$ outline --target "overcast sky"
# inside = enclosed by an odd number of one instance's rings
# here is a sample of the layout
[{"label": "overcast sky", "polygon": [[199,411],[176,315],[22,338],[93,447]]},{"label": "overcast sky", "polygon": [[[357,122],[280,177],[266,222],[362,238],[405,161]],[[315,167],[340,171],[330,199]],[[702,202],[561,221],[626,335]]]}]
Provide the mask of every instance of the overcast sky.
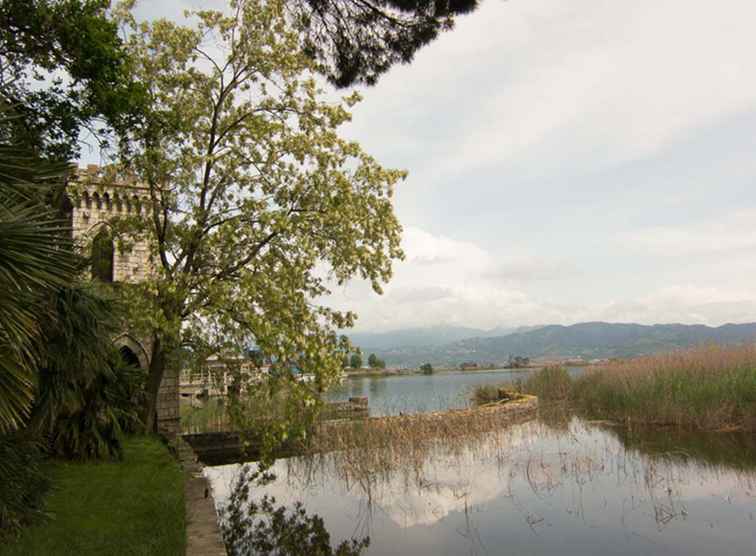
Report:
[{"label": "overcast sky", "polygon": [[[386,166],[405,168],[410,174],[397,191],[396,211],[404,227],[406,261],[395,265],[395,277],[379,298],[362,283],[337,290],[329,303],[359,312],[358,329],[374,331],[413,326],[449,324],[483,327],[578,322],[588,320],[652,323],[671,322],[716,324],[756,320],[756,46],[756,5],[752,1],[652,0],[625,2],[601,0],[483,0],[481,9],[459,20],[455,29],[419,52],[412,64],[395,68],[367,91],[344,134],[359,141]],[[142,2],[143,13],[173,16],[183,8],[180,1]]]}]

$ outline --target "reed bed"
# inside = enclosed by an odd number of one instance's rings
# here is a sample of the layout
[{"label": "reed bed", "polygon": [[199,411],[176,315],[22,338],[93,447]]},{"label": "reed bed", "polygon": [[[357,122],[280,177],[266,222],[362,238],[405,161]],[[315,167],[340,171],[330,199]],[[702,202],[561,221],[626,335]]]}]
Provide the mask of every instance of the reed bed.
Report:
[{"label": "reed bed", "polygon": [[537,395],[544,401],[568,400],[574,408],[587,417],[648,425],[671,426],[694,430],[729,431],[741,430],[756,431],[756,346],[750,345],[729,347],[711,345],[671,353],[637,358],[590,369],[583,375],[573,380],[565,370],[545,369],[521,385],[524,391]]},{"label": "reed bed", "polygon": [[450,452],[468,445],[471,439],[516,423],[524,422],[534,416],[538,401],[532,396],[520,395],[514,400],[491,404],[473,409],[453,410],[433,413],[380,417],[349,421],[325,422],[320,424],[308,447],[310,453],[340,452],[350,465],[362,472],[369,470],[376,473],[389,472],[399,467],[413,466],[424,461],[430,452],[440,447]]}]

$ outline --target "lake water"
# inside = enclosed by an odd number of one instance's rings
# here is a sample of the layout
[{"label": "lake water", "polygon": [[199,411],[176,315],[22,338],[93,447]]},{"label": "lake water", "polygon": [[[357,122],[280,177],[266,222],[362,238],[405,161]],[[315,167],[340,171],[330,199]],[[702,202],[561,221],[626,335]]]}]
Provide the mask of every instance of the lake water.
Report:
[{"label": "lake water", "polygon": [[[440,444],[418,459],[404,461],[400,452],[394,466],[371,468],[370,463],[343,453],[279,460],[275,466],[277,481],[254,492],[273,494],[279,502],[288,505],[300,500],[308,512],[321,515],[333,541],[370,536],[369,556],[425,555],[696,555],[739,556],[756,554],[756,440],[753,435],[721,434],[676,434],[659,431],[645,435],[570,418],[533,421],[449,445]],[[206,468],[217,504],[224,505],[240,469],[239,464]]]},{"label": "lake water", "polygon": [[[535,371],[526,369],[517,371],[505,370],[437,372],[431,375],[416,374],[380,377],[371,376],[346,378],[343,383],[337,386],[326,394],[325,399],[329,401],[338,401],[358,396],[366,396],[369,400],[369,411],[371,416],[393,415],[444,410],[452,408],[462,408],[468,406],[472,390],[478,385],[512,383],[519,380],[524,380]],[[583,372],[582,368],[575,367],[567,369],[574,377]]]}]

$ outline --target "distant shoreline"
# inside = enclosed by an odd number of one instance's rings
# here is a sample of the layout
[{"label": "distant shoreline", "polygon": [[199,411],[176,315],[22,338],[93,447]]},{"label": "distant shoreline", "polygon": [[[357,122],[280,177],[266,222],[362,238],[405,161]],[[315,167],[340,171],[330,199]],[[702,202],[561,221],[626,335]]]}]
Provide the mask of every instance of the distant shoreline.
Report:
[{"label": "distant shoreline", "polygon": [[[390,377],[414,375],[422,375],[426,373],[419,369],[366,369],[364,370],[345,372],[345,378],[358,377]],[[460,373],[471,374],[487,372],[511,373],[516,372],[535,371],[539,370],[544,366],[528,366],[530,367],[512,368],[497,367],[495,368],[471,369],[447,368],[442,368],[434,369],[432,374],[439,374]]]}]

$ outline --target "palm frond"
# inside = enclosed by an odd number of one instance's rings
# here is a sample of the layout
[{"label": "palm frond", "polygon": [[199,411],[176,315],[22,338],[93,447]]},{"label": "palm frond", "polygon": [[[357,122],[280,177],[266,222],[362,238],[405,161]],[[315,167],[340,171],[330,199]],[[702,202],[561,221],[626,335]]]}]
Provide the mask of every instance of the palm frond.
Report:
[{"label": "palm frond", "polygon": [[[41,343],[41,323],[46,321],[42,300],[59,288],[71,283],[75,273],[75,262],[71,235],[65,223],[56,218],[57,213],[49,204],[54,182],[60,189],[65,182],[66,165],[42,161],[12,145],[0,144],[0,352],[2,359],[0,366],[0,434],[15,429],[29,412],[34,384],[34,369]],[[0,127],[11,117],[6,109],[0,109]]]}]

